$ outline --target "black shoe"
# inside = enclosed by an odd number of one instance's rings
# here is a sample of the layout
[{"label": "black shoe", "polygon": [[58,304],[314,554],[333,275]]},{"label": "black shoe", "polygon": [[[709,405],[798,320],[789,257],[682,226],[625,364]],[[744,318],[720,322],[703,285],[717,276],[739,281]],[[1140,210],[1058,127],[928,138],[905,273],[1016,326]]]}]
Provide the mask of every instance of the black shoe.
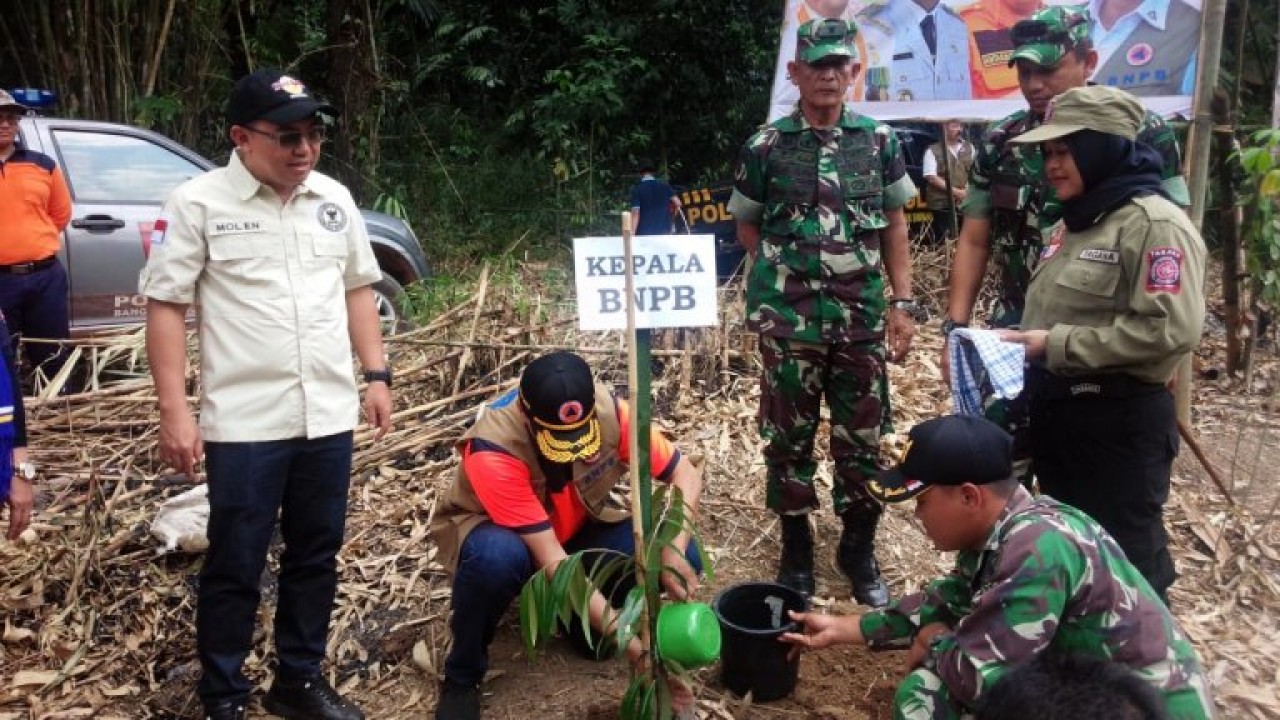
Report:
[{"label": "black shoe", "polygon": [[782,546],[777,575],[777,582],[806,596],[812,596],[815,591],[812,532],[807,515],[784,516],[780,516],[782,532]]},{"label": "black shoe", "polygon": [[874,535],[879,515],[855,515],[847,513],[843,516],[844,528],[837,551],[837,564],[851,582],[853,597],[857,602],[875,608],[885,607],[889,601],[889,590],[880,573],[879,567],[874,555]]},{"label": "black shoe", "polygon": [[364,720],[364,713],[353,704],[344,700],[324,678],[319,675],[291,682],[277,678],[263,701],[263,706],[268,712],[288,720]]},{"label": "black shoe", "polygon": [[459,684],[446,678],[440,685],[439,697],[435,716],[436,720],[480,720],[481,699],[479,686]]},{"label": "black shoe", "polygon": [[247,717],[246,712],[246,707],[244,701],[223,701],[211,705],[207,704],[204,707],[204,720],[243,720]]}]

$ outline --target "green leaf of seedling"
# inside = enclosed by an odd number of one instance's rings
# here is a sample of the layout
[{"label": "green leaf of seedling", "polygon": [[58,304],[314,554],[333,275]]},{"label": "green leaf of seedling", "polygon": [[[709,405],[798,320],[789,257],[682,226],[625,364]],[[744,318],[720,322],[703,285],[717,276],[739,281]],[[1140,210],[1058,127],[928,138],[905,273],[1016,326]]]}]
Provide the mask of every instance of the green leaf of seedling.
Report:
[{"label": "green leaf of seedling", "polygon": [[636,586],[629,591],[619,615],[614,631],[614,639],[616,647],[624,651],[631,639],[637,635],[637,626],[645,604],[645,597],[643,588]]},{"label": "green leaf of seedling", "polygon": [[633,678],[632,684],[635,689],[635,694],[629,693],[629,702],[625,701],[620,713],[625,720],[653,720],[656,691],[656,684],[652,682],[645,676],[639,675]]},{"label": "green leaf of seedling", "polygon": [[545,576],[540,572],[534,574],[525,584],[520,593],[519,610],[521,629],[527,652],[531,658],[536,658],[536,651],[540,640],[547,634],[544,628],[540,625],[541,609],[545,602]]},{"label": "green leaf of seedling", "polygon": [[546,637],[552,636],[555,632],[560,602],[556,599],[551,580],[547,578],[544,570],[534,574],[543,577],[538,606],[538,621],[542,634]]},{"label": "green leaf of seedling", "polygon": [[[596,569],[592,574],[590,581],[590,587],[605,589],[615,588],[618,584],[624,582],[625,576],[634,572],[634,563],[632,557],[617,553],[610,557],[603,559],[596,565]],[[626,643],[614,643],[614,652],[625,651]],[[617,628],[613,628],[616,637]]]},{"label": "green leaf of seedling", "polygon": [[657,704],[658,689],[656,683],[650,683],[646,685],[643,697],[642,709],[643,717],[653,717]]},{"label": "green leaf of seedling", "polygon": [[575,571],[581,572],[582,557],[580,553],[576,553],[567,557],[556,566],[556,570],[551,582],[550,601],[554,610],[555,617],[561,625],[567,625],[572,619],[573,607],[571,603],[572,597],[570,591]]},{"label": "green leaf of seedling", "polygon": [[634,674],[622,702],[620,709],[620,715],[623,720],[652,720],[652,699],[654,692],[654,686],[647,676],[640,674]]}]

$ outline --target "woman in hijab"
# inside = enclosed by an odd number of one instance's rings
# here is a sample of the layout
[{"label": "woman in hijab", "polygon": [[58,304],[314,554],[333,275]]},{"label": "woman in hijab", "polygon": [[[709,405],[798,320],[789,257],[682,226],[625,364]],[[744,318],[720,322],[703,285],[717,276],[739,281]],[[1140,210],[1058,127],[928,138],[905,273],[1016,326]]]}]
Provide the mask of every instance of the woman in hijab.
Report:
[{"label": "woman in hijab", "polygon": [[1043,492],[1089,513],[1110,532],[1162,598],[1175,578],[1162,516],[1178,441],[1174,399],[1168,387],[1181,357],[1198,344],[1205,312],[1203,289],[1206,249],[1197,229],[1161,189],[1161,159],[1155,150],[1135,140],[1144,110],[1133,96],[1112,87],[1090,86],[1068,90],[1051,102],[1044,124],[1012,141],[1042,144],[1046,176],[1064,207],[1064,220],[1052,230],[1029,287],[1021,331],[1005,331],[1005,339],[1024,344],[1029,361],[1025,388],[1030,406],[1033,468]]}]

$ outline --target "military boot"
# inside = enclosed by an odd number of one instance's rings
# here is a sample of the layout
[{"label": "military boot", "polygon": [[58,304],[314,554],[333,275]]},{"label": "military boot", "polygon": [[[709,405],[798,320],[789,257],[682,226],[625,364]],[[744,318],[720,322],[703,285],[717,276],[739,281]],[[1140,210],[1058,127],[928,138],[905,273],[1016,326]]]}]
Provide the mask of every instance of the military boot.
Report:
[{"label": "military boot", "polygon": [[780,519],[782,531],[782,546],[778,569],[777,582],[807,596],[812,596],[815,590],[813,550],[813,538],[808,515],[782,515]]},{"label": "military boot", "polygon": [[859,603],[877,608],[887,605],[889,600],[889,590],[881,575],[874,553],[874,538],[880,512],[871,512],[851,510],[842,514],[843,530],[837,551],[837,562],[841,570],[850,578],[853,597]]}]

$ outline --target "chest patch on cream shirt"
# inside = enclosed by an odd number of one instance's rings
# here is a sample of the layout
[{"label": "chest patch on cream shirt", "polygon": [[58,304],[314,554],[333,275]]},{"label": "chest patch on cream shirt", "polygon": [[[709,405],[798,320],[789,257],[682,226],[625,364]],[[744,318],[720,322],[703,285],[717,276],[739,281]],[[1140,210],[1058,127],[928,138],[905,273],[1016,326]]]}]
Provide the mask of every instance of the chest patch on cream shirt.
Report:
[{"label": "chest patch on cream shirt", "polygon": [[324,202],[318,206],[316,216],[318,223],[327,231],[336,233],[345,231],[349,222],[348,214],[341,206],[332,202]]},{"label": "chest patch on cream shirt", "polygon": [[259,220],[212,220],[208,222],[206,232],[207,236],[216,236],[236,234],[261,233],[266,232],[265,223]]}]

